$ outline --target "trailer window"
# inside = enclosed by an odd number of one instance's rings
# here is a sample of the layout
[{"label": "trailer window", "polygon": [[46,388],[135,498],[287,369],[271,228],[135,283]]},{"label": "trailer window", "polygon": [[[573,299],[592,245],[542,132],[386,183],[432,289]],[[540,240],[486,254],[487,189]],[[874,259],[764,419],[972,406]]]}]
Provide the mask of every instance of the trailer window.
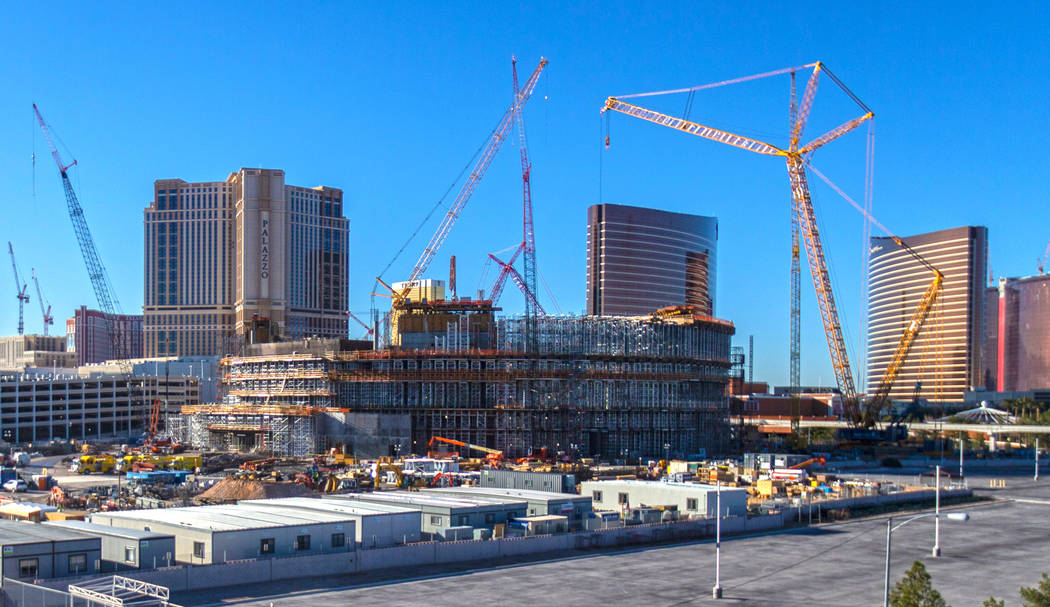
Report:
[{"label": "trailer window", "polygon": [[260,554],[273,554],[275,551],[275,538],[265,538],[260,541]]},{"label": "trailer window", "polygon": [[344,547],[346,543],[345,538],[345,534],[341,533],[334,533],[331,537],[331,546],[334,548]]},{"label": "trailer window", "polygon": [[592,492],[592,497],[594,502],[599,502],[599,503],[603,501],[603,496],[602,491],[597,491],[597,490]]},{"label": "trailer window", "polygon": [[194,557],[203,559],[205,555],[205,547],[203,542],[198,542],[194,541],[193,544],[193,555]]},{"label": "trailer window", "polygon": [[68,558],[68,568],[70,574],[77,574],[86,572],[87,556],[86,554],[71,554]]},{"label": "trailer window", "polygon": [[624,493],[622,492],[618,494],[618,503],[622,505],[624,504],[628,504],[629,500],[628,493]]},{"label": "trailer window", "polygon": [[124,553],[124,561],[130,563],[134,563],[136,559],[135,556],[136,551],[134,547],[125,546]]},{"label": "trailer window", "polygon": [[23,578],[36,578],[38,571],[38,558],[32,558],[30,559],[23,559],[19,560],[19,576]]},{"label": "trailer window", "polygon": [[694,511],[698,510],[698,502],[697,498],[687,498],[687,510]]},{"label": "trailer window", "polygon": [[300,535],[296,537],[295,548],[298,551],[305,551],[310,549],[310,545],[311,535]]}]

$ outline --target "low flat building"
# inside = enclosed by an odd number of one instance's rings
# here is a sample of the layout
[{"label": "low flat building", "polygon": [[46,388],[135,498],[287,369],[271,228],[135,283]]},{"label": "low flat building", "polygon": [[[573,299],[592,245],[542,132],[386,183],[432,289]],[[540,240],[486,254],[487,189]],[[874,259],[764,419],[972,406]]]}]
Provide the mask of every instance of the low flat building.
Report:
[{"label": "low flat building", "polygon": [[580,529],[592,512],[592,500],[590,496],[566,493],[555,493],[547,491],[524,490],[474,486],[457,487],[426,489],[423,493],[433,493],[472,498],[480,496],[492,496],[504,498],[526,500],[528,507],[527,516],[564,516],[570,529]]},{"label": "low flat building", "polygon": [[355,522],[355,537],[358,547],[370,548],[390,546],[421,541],[421,512],[416,509],[375,502],[371,503],[332,500],[304,497],[293,497],[259,500],[245,500],[238,503],[261,508],[272,508],[276,511],[289,511],[305,516],[314,511],[331,513],[346,517]]},{"label": "low flat building", "polygon": [[175,560],[180,563],[212,564],[241,559],[288,555],[302,555],[354,551],[355,522],[346,516],[316,511],[301,513],[237,504],[163,509],[93,513],[90,522],[124,528],[169,533],[175,536]]},{"label": "low flat building", "polygon": [[175,537],[171,534],[109,526],[77,520],[48,521],[45,525],[74,530],[101,538],[101,572],[112,572],[133,569],[153,569],[174,564],[175,550]]},{"label": "low flat building", "polygon": [[444,538],[448,529],[468,527],[476,529],[493,529],[495,525],[504,524],[517,517],[525,516],[528,509],[527,500],[515,498],[499,498],[492,496],[454,496],[420,492],[390,491],[367,493],[324,496],[328,499],[368,504],[377,503],[401,506],[417,510],[422,514],[421,527],[424,536]]},{"label": "low flat building", "polygon": [[0,571],[3,577],[31,583],[34,579],[44,579],[98,573],[101,556],[101,541],[99,537],[71,529],[32,523],[0,520]]},{"label": "low flat building", "polygon": [[[581,484],[581,495],[592,497],[594,509],[601,510],[621,511],[638,507],[675,507],[680,516],[715,518],[717,511],[716,486],[703,484],[632,480],[612,480],[608,481],[587,481]],[[745,516],[747,511],[747,491],[742,488],[722,487],[721,492],[721,505],[723,516]]]}]

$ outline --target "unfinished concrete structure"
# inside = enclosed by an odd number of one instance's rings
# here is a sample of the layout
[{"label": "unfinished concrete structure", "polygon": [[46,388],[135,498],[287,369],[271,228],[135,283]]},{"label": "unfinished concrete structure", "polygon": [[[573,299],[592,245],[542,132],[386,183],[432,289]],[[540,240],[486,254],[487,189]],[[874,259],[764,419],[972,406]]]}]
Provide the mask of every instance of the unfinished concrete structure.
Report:
[{"label": "unfinished concrete structure", "polygon": [[181,420],[172,420],[174,432],[193,445],[304,454],[338,446],[363,456],[423,453],[431,436],[437,435],[503,450],[507,456],[519,456],[541,448],[586,456],[649,456],[720,451],[726,436],[727,403],[724,392],[729,366],[729,345],[734,329],[731,323],[696,314],[694,308],[678,307],[639,317],[538,316],[533,341],[527,345],[524,317],[509,317],[495,321],[495,348],[477,348],[471,331],[461,334],[455,322],[448,323],[449,339],[438,348],[394,348],[375,351],[345,351],[340,341],[300,342],[301,349],[290,353],[226,358],[221,364],[224,398],[223,403],[185,408]]}]

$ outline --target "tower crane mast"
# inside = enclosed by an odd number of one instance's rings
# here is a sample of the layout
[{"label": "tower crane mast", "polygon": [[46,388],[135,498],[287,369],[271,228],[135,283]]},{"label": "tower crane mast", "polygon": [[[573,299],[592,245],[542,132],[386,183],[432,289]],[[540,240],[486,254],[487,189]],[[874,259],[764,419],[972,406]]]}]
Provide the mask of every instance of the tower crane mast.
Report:
[{"label": "tower crane mast", "polygon": [[47,336],[49,332],[49,326],[54,324],[54,320],[53,316],[51,313],[51,306],[49,302],[45,304],[45,300],[42,295],[37,276],[35,272],[35,268],[31,268],[31,273],[32,279],[34,283],[36,292],[42,315],[43,327],[43,332],[44,336]]},{"label": "tower crane mast", "polygon": [[116,321],[116,315],[121,314],[120,304],[97,249],[86,220],[85,215],[68,175],[68,169],[77,164],[77,160],[65,165],[54,142],[50,129],[41,114],[35,103],[33,109],[59,171],[63,185],[68,211],[74,230],[97,301],[105,317],[113,345],[114,358],[121,362],[121,367],[126,367],[128,356],[125,346],[125,341],[118,333],[120,329]]},{"label": "tower crane mast", "polygon": [[24,335],[24,304],[29,302],[29,296],[27,290],[27,285],[20,280],[12,244],[9,242],[9,251],[15,282],[16,280],[16,296],[18,300],[19,311],[18,322],[18,335]]}]

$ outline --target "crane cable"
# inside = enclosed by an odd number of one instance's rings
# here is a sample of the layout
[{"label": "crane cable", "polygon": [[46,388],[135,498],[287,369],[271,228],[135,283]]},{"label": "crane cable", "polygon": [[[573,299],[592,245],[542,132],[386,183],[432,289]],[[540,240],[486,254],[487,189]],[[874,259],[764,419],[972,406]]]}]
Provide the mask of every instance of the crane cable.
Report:
[{"label": "crane cable", "polygon": [[[492,129],[489,134],[473,154],[469,161],[465,164],[452,183],[450,183],[446,190],[399,249],[395,255],[379,274],[380,277],[386,273],[399,258],[411,242],[418,234],[438,209],[445,203],[448,196],[474,163],[485,147],[491,140],[496,131],[497,126]],[[378,281],[375,281],[373,291],[378,287]]]}]

